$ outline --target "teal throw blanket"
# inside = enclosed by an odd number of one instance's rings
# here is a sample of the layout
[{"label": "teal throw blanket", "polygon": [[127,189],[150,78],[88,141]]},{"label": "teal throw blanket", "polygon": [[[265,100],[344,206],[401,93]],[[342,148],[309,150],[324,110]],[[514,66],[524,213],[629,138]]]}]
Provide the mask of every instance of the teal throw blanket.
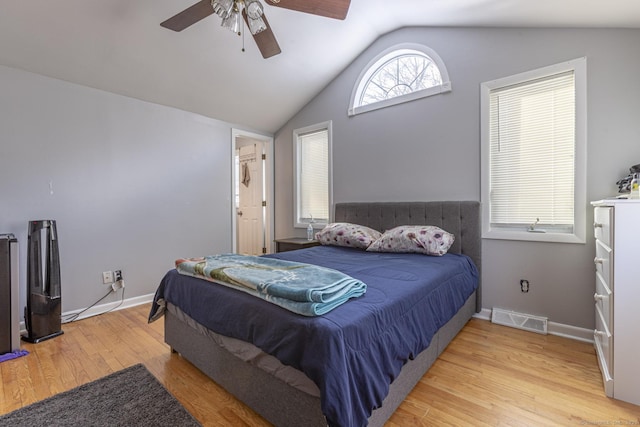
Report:
[{"label": "teal throw blanket", "polygon": [[262,257],[233,254],[223,254],[198,258],[180,259],[176,260],[176,269],[181,274],[197,277],[249,293],[293,312],[307,316],[318,316],[328,312],[350,299],[363,295],[366,291],[366,284],[339,271],[315,265]]}]

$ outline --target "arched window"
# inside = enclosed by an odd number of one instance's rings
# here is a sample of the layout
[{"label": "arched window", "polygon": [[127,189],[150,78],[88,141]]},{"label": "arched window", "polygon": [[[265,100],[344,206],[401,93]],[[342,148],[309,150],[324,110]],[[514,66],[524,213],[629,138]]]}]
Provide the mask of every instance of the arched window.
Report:
[{"label": "arched window", "polygon": [[417,44],[404,44],[394,46],[384,51],[372,60],[365,68],[359,77],[352,93],[349,111],[349,116],[441,93],[451,91],[451,85],[446,68],[437,53],[428,47]]}]

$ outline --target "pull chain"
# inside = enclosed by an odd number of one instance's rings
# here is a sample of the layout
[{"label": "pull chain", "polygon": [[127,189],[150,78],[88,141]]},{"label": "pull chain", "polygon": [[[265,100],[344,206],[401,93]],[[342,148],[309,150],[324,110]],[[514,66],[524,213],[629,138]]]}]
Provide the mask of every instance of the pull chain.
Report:
[{"label": "pull chain", "polygon": [[242,31],[241,29],[242,35],[242,47],[241,51],[244,52],[245,52],[245,23],[243,18],[242,20]]}]

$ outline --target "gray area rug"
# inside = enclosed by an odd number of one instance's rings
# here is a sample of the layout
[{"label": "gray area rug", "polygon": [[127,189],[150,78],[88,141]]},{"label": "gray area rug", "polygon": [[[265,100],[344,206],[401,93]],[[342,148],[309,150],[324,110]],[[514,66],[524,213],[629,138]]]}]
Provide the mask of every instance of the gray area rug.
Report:
[{"label": "gray area rug", "polygon": [[0,426],[133,426],[195,426],[201,426],[146,368],[141,363],[89,383],[40,401],[0,417]]}]

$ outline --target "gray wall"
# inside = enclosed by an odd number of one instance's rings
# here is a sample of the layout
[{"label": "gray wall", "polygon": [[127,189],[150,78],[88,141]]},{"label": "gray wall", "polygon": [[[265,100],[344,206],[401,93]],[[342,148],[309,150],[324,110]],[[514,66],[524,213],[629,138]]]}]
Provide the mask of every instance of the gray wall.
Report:
[{"label": "gray wall", "polygon": [[[108,288],[102,284],[101,271],[121,269],[125,278],[127,298],[151,294],[177,257],[231,251],[231,125],[198,115],[0,66],[0,233],[13,233],[19,238],[21,258],[21,307],[25,304],[27,221],[35,219],[56,219],[58,228],[61,265],[63,312],[85,308],[105,294]],[[104,302],[116,302],[121,294],[112,294]]]},{"label": "gray wall", "polygon": [[[636,47],[640,42],[640,30],[454,28],[404,28],[381,37],[366,50],[312,101],[287,123],[276,135],[276,237],[303,236],[305,230],[295,230],[292,225],[292,130],[327,120],[333,120],[334,202],[355,201],[376,201],[479,199],[480,195],[480,83],[502,77],[580,57],[587,56],[588,100],[588,201],[616,194],[615,181],[626,175],[631,164],[640,163],[640,58]],[[483,308],[499,307],[549,317],[549,321],[590,329],[594,327],[594,254],[592,232],[587,230],[588,244],[556,244],[485,240],[483,244]],[[435,50],[445,63],[452,83],[452,92],[351,117],[346,114],[351,93],[359,73],[374,56],[386,48],[402,42],[419,42]],[[520,278],[527,278],[532,285],[529,294],[520,293]],[[588,210],[587,223],[590,228],[593,216],[589,205],[576,207]]]}]

